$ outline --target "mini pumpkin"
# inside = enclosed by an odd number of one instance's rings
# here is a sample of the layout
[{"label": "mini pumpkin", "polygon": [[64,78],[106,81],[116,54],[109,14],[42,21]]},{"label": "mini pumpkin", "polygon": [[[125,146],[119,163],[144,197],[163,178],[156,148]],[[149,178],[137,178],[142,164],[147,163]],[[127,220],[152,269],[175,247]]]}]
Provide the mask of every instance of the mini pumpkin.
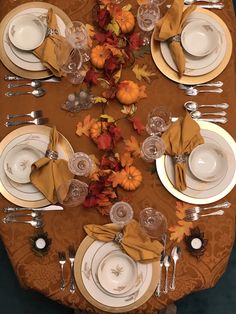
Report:
[{"label": "mini pumpkin", "polygon": [[104,121],[95,121],[97,122],[93,123],[90,129],[90,136],[95,143],[97,142],[97,138],[102,134],[102,132],[107,130],[108,123]]},{"label": "mini pumpkin", "polygon": [[132,31],[135,25],[135,19],[133,15],[130,11],[121,10],[120,14],[117,15],[115,19],[119,25],[122,32],[123,33],[128,33]]},{"label": "mini pumpkin", "polygon": [[142,175],[140,171],[135,167],[133,166],[129,166],[131,167],[127,167],[123,170],[125,174],[125,178],[123,180],[120,185],[126,190],[131,191],[137,189],[140,185],[142,181]]},{"label": "mini pumpkin", "polygon": [[125,105],[130,105],[134,103],[138,100],[139,96],[139,88],[137,84],[132,81],[128,80],[124,80],[126,81],[123,81],[119,84],[117,94],[116,92],[116,97],[120,102],[121,103]]},{"label": "mini pumpkin", "polygon": [[106,60],[109,57],[110,53],[109,49],[108,49],[102,45],[97,45],[91,49],[91,53],[90,58],[91,62],[96,68],[101,69],[103,68]]}]

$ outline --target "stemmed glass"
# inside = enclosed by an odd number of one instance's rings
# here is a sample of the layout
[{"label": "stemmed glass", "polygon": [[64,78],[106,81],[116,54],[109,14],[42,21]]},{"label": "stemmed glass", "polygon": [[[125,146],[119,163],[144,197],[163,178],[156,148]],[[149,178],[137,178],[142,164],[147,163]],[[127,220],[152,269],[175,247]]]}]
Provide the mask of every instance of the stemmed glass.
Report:
[{"label": "stemmed glass", "polygon": [[161,137],[157,136],[148,136],[144,141],[141,148],[141,156],[145,161],[150,162],[151,162],[161,157],[165,152],[165,146],[164,142]]},{"label": "stemmed glass", "polygon": [[94,166],[92,159],[86,154],[82,152],[75,152],[70,158],[68,162],[68,167],[70,171],[74,174],[78,176],[84,176],[86,177],[90,175]]},{"label": "stemmed glass", "polygon": [[131,206],[126,202],[120,201],[121,202],[117,202],[111,207],[110,212],[110,218],[112,222],[117,224],[123,226],[129,223],[133,217],[133,210]]},{"label": "stemmed glass", "polygon": [[72,179],[67,181],[66,181],[59,186],[56,192],[57,194],[58,202],[63,205],[65,206],[72,207],[79,206],[77,205],[82,204],[86,197],[88,193],[88,186],[87,184],[76,179]]},{"label": "stemmed glass", "polygon": [[139,6],[137,13],[137,18],[138,24],[140,28],[143,32],[143,45],[149,45],[150,43],[150,38],[151,32],[154,28],[155,24],[160,18],[160,10],[158,6],[151,2],[149,3],[143,4]]},{"label": "stemmed glass", "polygon": [[163,235],[166,235],[167,231],[167,220],[165,216],[154,208],[149,207],[144,209],[140,212],[140,218],[139,222],[143,229],[149,237],[159,240],[159,241],[163,241]]},{"label": "stemmed glass", "polygon": [[147,122],[146,126],[146,130],[149,135],[159,135],[159,136],[168,129],[171,124],[171,114],[170,109],[164,106],[160,106],[155,108],[149,113]]},{"label": "stemmed glass", "polygon": [[65,35],[68,41],[71,45],[73,48],[78,49],[81,51],[83,62],[87,62],[90,58],[89,53],[88,40],[88,36],[87,31],[85,26],[82,22],[78,21],[72,21],[71,23],[66,26]]}]

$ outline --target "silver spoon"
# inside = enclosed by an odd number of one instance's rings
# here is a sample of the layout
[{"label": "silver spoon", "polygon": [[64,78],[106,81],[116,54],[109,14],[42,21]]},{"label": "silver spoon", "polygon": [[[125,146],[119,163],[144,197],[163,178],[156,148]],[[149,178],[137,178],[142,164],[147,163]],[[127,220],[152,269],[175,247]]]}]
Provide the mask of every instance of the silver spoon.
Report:
[{"label": "silver spoon", "polygon": [[199,111],[193,111],[195,112],[191,112],[190,114],[193,119],[196,118],[202,118],[200,117],[210,115],[221,116],[225,116],[228,114],[225,111],[219,112],[206,113],[202,113]]},{"label": "silver spoon", "polygon": [[21,217],[30,216],[37,219],[38,217],[38,219],[42,217],[42,216],[41,212],[37,211],[39,212],[25,213],[11,213],[6,216],[7,219],[11,219],[13,220],[17,217]]},{"label": "silver spoon", "polygon": [[216,81],[218,82],[209,83],[197,84],[193,86],[189,85],[182,84],[178,84],[178,87],[183,90],[192,89],[196,87],[221,87],[223,86],[223,82],[221,81]]},{"label": "silver spoon", "polygon": [[17,118],[15,117],[20,117],[29,116],[33,118],[37,118],[42,116],[42,111],[40,110],[36,110],[38,111],[33,111],[29,113],[25,114],[8,114],[6,118],[8,119]]},{"label": "silver spoon", "polygon": [[200,93],[222,93],[223,91],[223,89],[219,88],[211,90],[200,90],[193,88],[191,89],[185,90],[186,95],[191,96],[195,96],[199,94]]},{"label": "silver spoon", "polygon": [[23,86],[30,86],[34,88],[37,88],[41,86],[41,82],[38,80],[34,80],[28,83],[22,83],[16,84],[10,83],[8,84],[8,88],[11,88]]},{"label": "silver spoon", "polygon": [[227,123],[228,119],[225,117],[220,117],[218,118],[196,118],[198,119],[194,118],[194,119],[198,121],[203,121],[207,122],[220,123],[224,124]]},{"label": "silver spoon", "polygon": [[168,293],[168,273],[170,265],[171,260],[170,256],[166,255],[164,259],[165,273],[165,287],[163,292],[166,294]]},{"label": "silver spoon", "polygon": [[162,269],[164,264],[164,260],[165,254],[164,256],[164,251],[162,251],[160,261],[160,268],[159,279],[155,292],[155,296],[159,297],[161,294],[162,277]]},{"label": "silver spoon", "polygon": [[175,286],[176,270],[176,266],[177,262],[180,258],[181,254],[181,248],[178,246],[174,246],[171,252],[171,255],[174,262],[174,267],[172,277],[172,281],[170,287],[171,290],[175,290],[176,284]]},{"label": "silver spoon", "polygon": [[184,218],[185,221],[194,221],[198,220],[202,217],[209,216],[222,216],[224,214],[224,210],[220,210],[218,211],[206,214],[194,213],[193,213],[189,215]]},{"label": "silver spoon", "polygon": [[16,92],[10,91],[6,93],[4,94],[9,97],[13,96],[22,95],[31,94],[36,97],[40,97],[44,95],[45,94],[45,90],[41,88],[37,88],[39,89],[36,89],[31,92],[27,91],[29,92]]},{"label": "silver spoon", "polygon": [[227,109],[229,106],[230,105],[226,103],[216,104],[204,105],[200,105],[196,102],[192,101],[188,101],[184,103],[184,107],[189,111],[195,111],[202,107],[207,107],[216,108]]},{"label": "silver spoon", "polygon": [[201,2],[214,3],[218,3],[222,0],[184,0],[184,4],[189,5],[190,5],[197,2]]},{"label": "silver spoon", "polygon": [[30,224],[34,227],[36,228],[40,228],[44,225],[43,224],[42,220],[37,220],[25,221],[21,220],[23,221],[20,220],[10,219],[3,218],[2,221],[4,223],[23,223]]},{"label": "silver spoon", "polygon": [[230,202],[226,202],[212,206],[204,207],[196,206],[186,209],[185,214],[187,216],[195,213],[199,214],[201,212],[205,210],[219,208],[228,208],[232,205],[231,204]]}]

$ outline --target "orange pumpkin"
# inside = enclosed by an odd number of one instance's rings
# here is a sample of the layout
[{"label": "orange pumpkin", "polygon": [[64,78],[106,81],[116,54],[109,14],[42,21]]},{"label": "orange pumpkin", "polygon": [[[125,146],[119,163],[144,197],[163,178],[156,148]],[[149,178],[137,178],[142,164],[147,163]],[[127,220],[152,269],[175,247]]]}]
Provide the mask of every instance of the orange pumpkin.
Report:
[{"label": "orange pumpkin", "polygon": [[91,49],[91,53],[90,58],[91,62],[96,68],[101,69],[103,68],[106,60],[109,57],[110,53],[109,49],[108,49],[102,45],[97,45]]},{"label": "orange pumpkin", "polygon": [[128,33],[132,31],[135,25],[135,19],[133,15],[130,11],[121,10],[120,14],[118,14],[115,18],[120,27],[122,33]]},{"label": "orange pumpkin", "polygon": [[108,126],[107,122],[103,121],[104,122],[100,121],[95,121],[97,122],[93,123],[90,129],[90,136],[95,143],[97,142],[97,138],[102,134],[102,132],[107,130],[107,124]]},{"label": "orange pumpkin", "polygon": [[127,167],[123,170],[125,174],[125,176],[123,180],[120,185],[126,190],[130,191],[134,190],[138,188],[142,181],[142,175],[140,171],[135,167],[133,166],[129,166],[131,167]]},{"label": "orange pumpkin", "polygon": [[124,81],[123,81],[119,84],[117,94],[116,92],[116,97],[120,102],[121,103],[125,105],[130,105],[134,103],[138,100],[139,96],[139,88],[137,84],[132,81],[126,80]]}]

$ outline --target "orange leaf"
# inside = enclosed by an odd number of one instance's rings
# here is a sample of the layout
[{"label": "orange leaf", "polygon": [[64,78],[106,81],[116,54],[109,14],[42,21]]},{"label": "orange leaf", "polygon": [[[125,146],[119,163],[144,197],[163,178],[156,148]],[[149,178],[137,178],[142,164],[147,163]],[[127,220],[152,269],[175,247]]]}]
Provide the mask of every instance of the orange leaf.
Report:
[{"label": "orange leaf", "polygon": [[183,240],[184,236],[185,235],[189,235],[190,233],[190,228],[194,227],[193,226],[192,222],[189,222],[181,220],[182,221],[178,221],[178,225],[170,227],[169,226],[169,230],[171,233],[170,240],[176,241],[179,242]]},{"label": "orange leaf", "polygon": [[147,98],[146,90],[146,86],[144,85],[143,85],[139,87],[139,99]]},{"label": "orange leaf", "polygon": [[119,172],[113,172],[109,177],[109,181],[113,182],[112,183],[113,188],[117,187],[117,185],[119,185],[122,181],[123,183],[124,177],[125,179],[126,173],[123,171]]},{"label": "orange leaf", "polygon": [[121,164],[123,168],[124,167],[132,165],[134,160],[131,156],[130,152],[125,152],[127,153],[122,154],[120,160],[121,160]]},{"label": "orange leaf", "polygon": [[140,156],[141,151],[140,150],[140,146],[138,142],[134,136],[131,136],[130,139],[128,139],[124,140],[126,147],[127,150],[136,157]]},{"label": "orange leaf", "polygon": [[76,133],[78,136],[82,136],[83,134],[87,136],[89,136],[89,130],[91,126],[96,120],[90,117],[90,115],[89,115],[85,116],[85,117],[83,122],[78,122],[77,126]]},{"label": "orange leaf", "polygon": [[176,216],[180,219],[182,220],[183,218],[184,220],[185,214],[186,209],[187,209],[193,206],[194,205],[187,204],[189,203],[180,202],[176,202]]}]

